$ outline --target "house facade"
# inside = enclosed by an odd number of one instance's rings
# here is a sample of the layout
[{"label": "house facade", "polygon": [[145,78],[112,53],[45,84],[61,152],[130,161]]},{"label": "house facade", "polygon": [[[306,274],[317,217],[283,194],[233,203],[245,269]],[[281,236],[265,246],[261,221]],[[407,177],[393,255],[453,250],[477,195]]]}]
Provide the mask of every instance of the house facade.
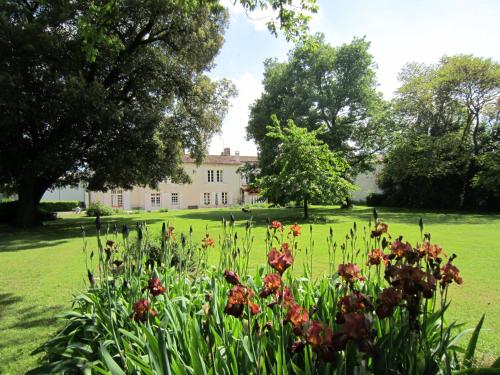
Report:
[{"label": "house facade", "polygon": [[198,167],[193,159],[186,155],[182,156],[183,168],[192,181],[188,184],[177,184],[166,181],[159,184],[158,189],[135,187],[130,190],[117,189],[106,192],[89,192],[88,197],[89,202],[100,202],[108,206],[125,210],[142,209],[149,211],[164,209],[174,210],[179,209],[226,207],[236,204],[249,204],[256,203],[259,197],[257,192],[249,188],[245,177],[238,173],[238,168],[245,163],[256,163],[257,157],[251,156],[240,156],[238,151],[232,156],[228,147],[221,155],[208,155]]}]

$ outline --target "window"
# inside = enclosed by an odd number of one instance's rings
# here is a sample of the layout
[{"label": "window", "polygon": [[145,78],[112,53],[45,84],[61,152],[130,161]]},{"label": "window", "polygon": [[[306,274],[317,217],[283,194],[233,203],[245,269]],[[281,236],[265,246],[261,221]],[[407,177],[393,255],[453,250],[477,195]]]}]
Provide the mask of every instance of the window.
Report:
[{"label": "window", "polygon": [[219,182],[223,182],[223,170],[217,170],[216,173],[216,181]]},{"label": "window", "polygon": [[116,189],[111,191],[111,206],[113,207],[122,208],[123,206],[123,191],[120,189]]},{"label": "window", "polygon": [[159,208],[161,205],[161,194],[159,193],[151,193],[151,207],[154,208]]},{"label": "window", "polygon": [[210,182],[214,182],[214,171],[212,170],[208,170],[207,173],[207,181]]},{"label": "window", "polygon": [[171,193],[171,204],[173,205],[177,205],[179,204],[179,200],[178,193]]},{"label": "window", "polygon": [[226,192],[222,192],[221,195],[221,200],[223,205],[227,205],[228,203],[228,193]]},{"label": "window", "polygon": [[210,205],[210,193],[204,193],[204,205]]}]

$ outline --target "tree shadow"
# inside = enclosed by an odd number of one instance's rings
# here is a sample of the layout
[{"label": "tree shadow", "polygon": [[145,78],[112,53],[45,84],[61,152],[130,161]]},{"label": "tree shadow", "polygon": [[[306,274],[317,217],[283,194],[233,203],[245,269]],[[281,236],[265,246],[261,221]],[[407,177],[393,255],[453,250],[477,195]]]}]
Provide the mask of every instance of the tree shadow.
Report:
[{"label": "tree shadow", "polygon": [[[82,233],[81,228],[84,228],[87,237],[92,237],[96,235],[95,222],[95,218],[91,217],[79,217],[75,218],[65,218],[50,222],[46,222],[43,226],[29,229],[17,228],[4,225],[0,226],[0,253],[5,252],[13,252],[25,250],[45,249],[63,244],[77,238],[82,237]],[[120,216],[101,217],[102,226],[101,233],[105,233],[109,225],[109,231],[113,231],[115,224],[121,233],[123,223],[131,228],[135,228],[137,222],[145,222],[149,225],[162,221],[162,218],[154,217],[144,219],[134,215]]]},{"label": "tree shadow", "polygon": [[[237,208],[205,210],[199,211],[195,210],[183,212],[176,216],[187,219],[209,221],[220,221],[224,217],[227,221],[232,213],[236,221],[242,221],[253,220],[256,225],[264,225],[270,220],[279,220],[286,224],[297,222],[301,224],[334,224],[339,222],[354,221],[361,223],[367,223],[373,220],[373,207],[356,207],[352,209],[345,209],[333,207],[310,207],[310,220],[304,220],[302,208],[257,208],[248,213],[243,212]],[[379,218],[390,223],[415,224],[417,226],[421,217],[426,224],[484,224],[494,220],[500,220],[500,214],[459,211],[451,211],[420,209],[405,209],[381,207],[377,209]]]},{"label": "tree shadow", "polygon": [[15,304],[21,301],[22,301],[22,297],[16,295],[12,293],[0,293],[0,306],[2,307],[0,310],[0,318],[5,314],[7,313],[7,307],[11,305]]}]

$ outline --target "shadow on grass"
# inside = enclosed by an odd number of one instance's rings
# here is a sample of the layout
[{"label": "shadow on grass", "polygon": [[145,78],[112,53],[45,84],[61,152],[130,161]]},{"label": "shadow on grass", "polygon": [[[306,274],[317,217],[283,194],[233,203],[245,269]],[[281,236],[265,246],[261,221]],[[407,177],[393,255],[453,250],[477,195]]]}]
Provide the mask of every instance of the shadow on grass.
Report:
[{"label": "shadow on grass", "polygon": [[[12,252],[26,250],[45,249],[67,243],[73,239],[82,237],[81,226],[85,229],[87,236],[92,236],[96,234],[95,225],[95,218],[80,216],[82,217],[58,219],[52,222],[47,222],[42,226],[29,229],[24,229],[12,227],[4,225],[0,226],[0,253],[5,252]],[[148,225],[163,221],[161,218],[153,217],[147,219],[128,216],[111,216],[102,218],[102,228],[101,233],[105,232],[108,225],[111,232],[116,224],[120,232],[123,224],[126,224],[133,231],[137,222],[146,222]]]},{"label": "shadow on grass", "polygon": [[[301,208],[270,208],[264,209],[260,208],[254,209],[249,213],[242,212],[241,209],[218,209],[207,211],[184,211],[176,217],[195,220],[220,221],[224,216],[227,220],[232,213],[237,221],[246,221],[252,219],[256,225],[265,225],[270,220],[279,220],[286,224],[292,224],[296,222],[300,224],[334,224],[339,222],[352,221],[361,224],[373,219],[373,207],[359,207],[352,209],[344,209],[331,207],[311,207],[309,220],[303,220],[303,212]],[[413,224],[418,225],[420,217],[428,224],[484,224],[494,220],[500,220],[500,214],[463,212],[457,211],[420,210],[389,208],[377,208],[379,218],[392,223]]]},{"label": "shadow on grass", "polygon": [[12,293],[0,293],[0,307],[1,305],[0,313],[0,317],[1,319],[3,315],[7,313],[7,310],[8,306],[18,303],[18,302],[22,301],[22,297],[16,295]]}]

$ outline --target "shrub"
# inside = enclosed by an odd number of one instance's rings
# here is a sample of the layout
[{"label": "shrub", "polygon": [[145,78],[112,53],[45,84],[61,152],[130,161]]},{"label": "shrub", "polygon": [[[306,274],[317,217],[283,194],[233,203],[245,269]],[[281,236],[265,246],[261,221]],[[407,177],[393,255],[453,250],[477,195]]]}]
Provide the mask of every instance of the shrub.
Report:
[{"label": "shrub", "polygon": [[[348,236],[336,240],[331,230],[327,243],[329,258],[328,272],[317,280],[313,278],[314,246],[306,250],[303,277],[295,278],[292,273],[295,254],[301,251],[295,238],[301,235],[303,229],[296,224],[286,229],[276,220],[268,226],[267,254],[259,252],[266,264],[250,277],[248,270],[252,240],[252,224],[247,222],[245,233],[239,235],[235,229],[233,216],[229,221],[223,220],[224,230],[219,243],[219,261],[217,266],[208,267],[208,254],[216,244],[208,233],[196,242],[191,229],[188,235],[174,233],[175,229],[164,225],[158,241],[153,240],[145,225],[137,225],[136,238],[132,239],[127,226],[123,226],[121,240],[116,231],[99,236],[103,222],[96,221],[98,236],[97,265],[85,246],[84,251],[89,290],[74,299],[74,310],[64,315],[68,325],[35,352],[46,352],[44,364],[37,370],[44,373],[61,372],[129,373],[188,374],[216,373],[221,374],[352,374],[450,374],[454,371],[471,368],[481,320],[465,351],[458,347],[459,334],[455,323],[446,324],[444,317],[449,305],[447,297],[450,285],[463,283],[453,255],[447,261],[440,246],[430,243],[430,235],[425,235],[420,244],[413,246],[401,238],[391,239],[387,224],[378,220],[374,211],[374,225],[369,231],[358,232],[355,223]],[[358,242],[367,245],[363,250],[357,246]]]},{"label": "shrub", "polygon": [[[13,224],[16,217],[17,211],[18,201],[7,200],[7,201],[0,202],[0,223]],[[36,211],[36,222],[40,223],[44,221],[51,221],[57,219],[57,213],[48,211],[40,207],[38,207]]]},{"label": "shrub", "polygon": [[76,200],[72,201],[46,201],[40,202],[39,207],[47,211],[55,212],[70,211],[74,210],[77,207],[83,208],[85,206],[84,202],[78,201],[79,200]]},{"label": "shrub", "polygon": [[387,205],[387,199],[385,195],[384,194],[376,193],[370,193],[366,198],[366,205],[369,206],[373,207],[378,206],[383,206]]},{"label": "shrub", "polygon": [[89,216],[94,217],[98,215],[101,216],[109,216],[113,215],[116,211],[116,210],[107,206],[106,206],[100,202],[93,202],[88,205],[86,212],[88,217]]},{"label": "shrub", "polygon": [[161,213],[167,213],[169,210],[166,208],[162,208],[158,211]]}]

